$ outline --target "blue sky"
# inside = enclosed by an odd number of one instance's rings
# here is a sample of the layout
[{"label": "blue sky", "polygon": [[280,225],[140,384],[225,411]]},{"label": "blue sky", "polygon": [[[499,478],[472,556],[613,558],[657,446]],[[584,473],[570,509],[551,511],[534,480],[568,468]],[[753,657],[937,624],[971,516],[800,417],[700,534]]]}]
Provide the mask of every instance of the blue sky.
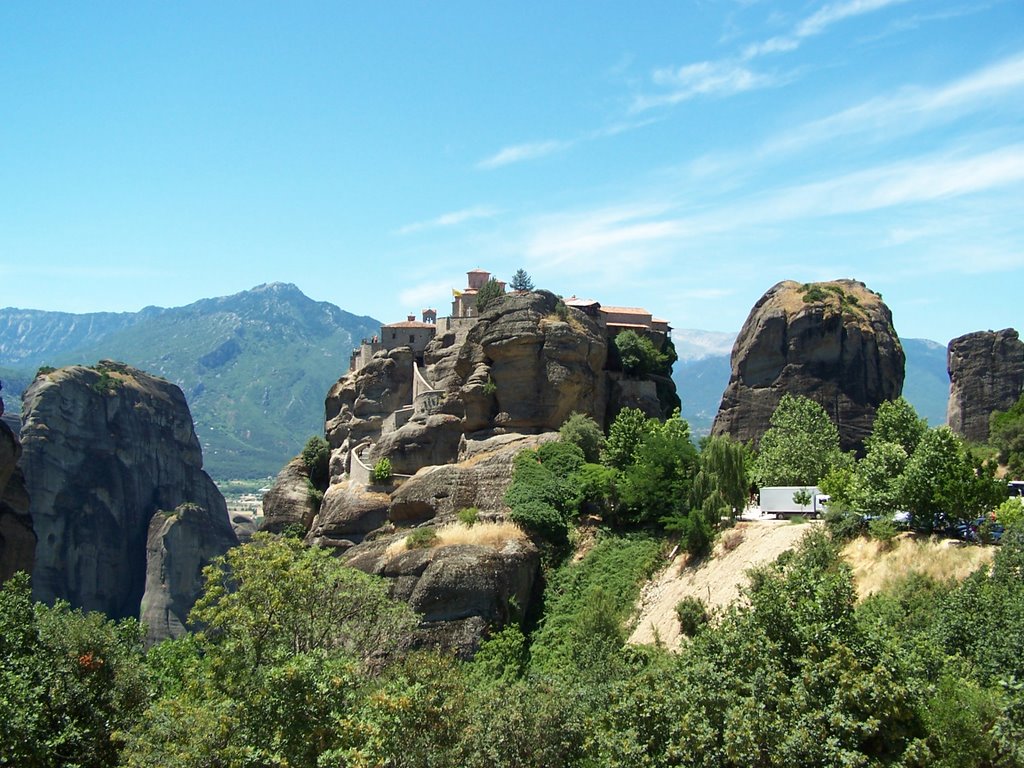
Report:
[{"label": "blue sky", "polygon": [[885,295],[900,335],[941,340],[974,330],[1022,325],[1024,318],[1024,1],[900,0],[646,2],[392,3],[47,3],[0,3],[0,305],[79,312],[179,305],[273,281],[295,282],[308,296],[389,321],[431,305],[444,311],[468,269],[483,267],[505,279],[522,266],[540,287],[620,305],[642,305],[681,328],[737,331],[754,303],[775,281],[853,277]]}]

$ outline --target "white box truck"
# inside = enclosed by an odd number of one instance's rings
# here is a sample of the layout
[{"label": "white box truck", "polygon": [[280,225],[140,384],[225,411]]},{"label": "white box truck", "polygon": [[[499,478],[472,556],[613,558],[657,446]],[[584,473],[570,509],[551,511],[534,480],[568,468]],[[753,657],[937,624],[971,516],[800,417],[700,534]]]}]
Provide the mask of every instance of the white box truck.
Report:
[{"label": "white box truck", "polygon": [[[763,514],[775,514],[778,518],[790,515],[804,515],[816,518],[821,516],[826,510],[829,497],[821,492],[817,486],[775,486],[760,488],[760,509]],[[798,504],[794,497],[805,491],[809,499],[807,504]]]}]

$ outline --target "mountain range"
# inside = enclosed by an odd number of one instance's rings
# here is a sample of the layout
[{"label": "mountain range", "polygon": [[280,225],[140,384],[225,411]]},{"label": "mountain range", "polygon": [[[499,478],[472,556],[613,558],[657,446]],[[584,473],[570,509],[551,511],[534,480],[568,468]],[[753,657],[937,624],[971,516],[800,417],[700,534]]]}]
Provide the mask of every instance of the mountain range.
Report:
[{"label": "mountain range", "polygon": [[178,384],[186,395],[204,451],[204,466],[215,479],[266,477],[275,473],[300,450],[308,436],[323,433],[324,398],[331,385],[347,371],[352,345],[379,332],[380,322],[370,317],[352,315],[329,303],[313,301],[292,284],[273,283],[227,297],[204,299],[179,308],[148,307],[136,313],[75,314],[8,308],[0,309],[0,372],[8,410],[18,410],[18,396],[41,365],[57,367],[74,363],[93,364],[100,359],[117,359]]},{"label": "mountain range", "polygon": [[[10,308],[0,309],[0,378],[9,416],[20,411],[19,395],[33,379],[39,367],[117,359],[178,384],[185,393],[203,446],[206,470],[217,480],[264,477],[275,474],[302,446],[310,435],[323,433],[324,397],[333,383],[348,369],[350,351],[359,340],[379,333],[380,320],[353,315],[332,304],[309,299],[294,284],[272,283],[226,297],[206,299],[178,308],[148,307],[138,312],[77,314]],[[679,358],[673,373],[682,402],[682,413],[697,436],[709,432],[730,374],[730,355],[736,333],[676,328],[673,338]],[[945,423],[948,388],[945,345],[924,339],[903,339],[907,361],[904,395],[932,425]]]}]

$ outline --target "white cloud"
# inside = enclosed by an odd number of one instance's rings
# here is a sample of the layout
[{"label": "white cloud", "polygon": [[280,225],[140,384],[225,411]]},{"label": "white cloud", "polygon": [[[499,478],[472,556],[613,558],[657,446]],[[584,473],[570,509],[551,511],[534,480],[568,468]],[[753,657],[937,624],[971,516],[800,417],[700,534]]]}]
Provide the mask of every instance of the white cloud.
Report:
[{"label": "white cloud", "polygon": [[473,220],[493,217],[498,214],[497,209],[487,206],[476,206],[443,214],[433,219],[406,225],[398,230],[398,234],[404,235],[424,230],[451,227]]},{"label": "white cloud", "polygon": [[807,18],[797,25],[795,32],[796,37],[804,38],[820,34],[830,26],[838,22],[857,16],[883,9],[889,6],[906,2],[906,0],[846,0],[848,1],[829,4]]},{"label": "white cloud", "polygon": [[542,141],[515,145],[503,148],[493,155],[478,162],[477,169],[489,170],[516,163],[539,158],[565,150],[571,147],[573,142],[554,140]]},{"label": "white cloud", "polygon": [[665,68],[654,71],[652,78],[655,85],[666,89],[664,93],[637,96],[633,104],[632,111],[642,111],[656,107],[673,105],[700,96],[727,96],[758,88],[768,87],[776,82],[775,78],[730,61],[706,61],[675,68]]},{"label": "white cloud", "polygon": [[590,270],[621,266],[625,255],[637,246],[673,239],[679,235],[677,222],[663,218],[664,206],[624,205],[582,213],[544,218],[536,225],[525,246],[526,254],[533,259],[542,260],[548,266],[565,266]]},{"label": "white cloud", "polygon": [[935,126],[936,120],[950,120],[995,103],[1006,103],[1019,108],[1024,87],[1024,54],[1017,53],[950,83],[931,89],[905,89],[897,94],[870,100],[820,120],[809,123],[769,142],[760,153],[769,155],[784,151],[803,148],[808,145],[859,132],[876,131],[886,139],[892,139],[894,130],[904,133]]},{"label": "white cloud", "polygon": [[703,61],[676,68],[658,68],[651,75],[653,86],[669,89],[666,93],[641,95],[634,99],[632,110],[636,112],[658,107],[669,106],[703,95],[728,96],[759,88],[771,87],[780,83],[779,77],[755,71],[747,66],[746,62],[764,55],[790,52],[799,48],[804,39],[821,34],[829,27],[844,20],[908,1],[904,0],[846,0],[827,5],[798,23],[790,34],[777,36],[746,46],[738,57],[731,57],[716,61]]}]

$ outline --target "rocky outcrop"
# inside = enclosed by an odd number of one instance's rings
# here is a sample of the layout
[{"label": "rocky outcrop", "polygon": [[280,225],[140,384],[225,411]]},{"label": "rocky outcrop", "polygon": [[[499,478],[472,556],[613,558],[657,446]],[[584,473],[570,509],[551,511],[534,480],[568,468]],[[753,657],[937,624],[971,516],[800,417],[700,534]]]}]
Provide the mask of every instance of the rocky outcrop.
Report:
[{"label": "rocky outcrop", "polygon": [[147,557],[146,587],[141,606],[141,622],[146,625],[146,642],[151,645],[164,639],[181,636],[185,632],[188,613],[201,595],[203,584],[202,569],[237,543],[234,534],[205,509],[193,504],[183,504],[173,511],[154,514],[150,522],[146,547]]},{"label": "rocky outcrop", "polygon": [[72,366],[38,376],[26,392],[23,400],[22,461],[38,543],[33,578],[34,598],[48,603],[65,598],[75,607],[100,611],[113,618],[138,617],[146,582],[146,555],[150,521],[157,510],[174,510],[187,501],[206,509],[221,542],[234,542],[224,499],[202,467],[202,454],[184,396],[178,387],[123,364],[104,361],[94,368]]},{"label": "rocky outcrop", "polygon": [[548,291],[508,294],[483,314],[460,348],[452,376],[438,384],[450,398],[457,398],[464,406],[450,411],[463,416],[465,433],[494,426],[494,418],[501,413],[500,425],[504,430],[528,433],[557,429],[572,412],[576,411],[603,420],[607,396],[604,370],[608,349],[604,333],[593,319],[575,310],[563,311],[564,320],[558,313],[558,299]]},{"label": "rocky outcrop", "polygon": [[20,440],[5,422],[0,421],[0,584],[19,571],[32,572],[36,542],[29,507],[29,500],[23,474],[18,464],[22,451]]},{"label": "rocky outcrop", "polygon": [[483,513],[505,512],[504,497],[512,476],[514,458],[522,450],[535,448],[545,442],[557,439],[557,433],[544,433],[540,435],[527,436],[516,434],[501,435],[481,440],[467,440],[463,444],[458,463],[426,467],[399,487],[391,497],[389,518],[396,523],[406,525],[420,523],[433,518],[450,516],[465,508],[475,507]]},{"label": "rocky outcrop", "polygon": [[905,355],[893,326],[891,313],[879,295],[866,288],[863,283],[846,279],[806,285],[787,280],[772,287],[753,307],[733,347],[731,376],[711,433],[726,434],[740,441],[759,440],[783,394],[805,396],[821,404],[838,426],[843,450],[861,450],[865,438],[870,434],[875,412],[881,402],[899,397],[903,386]]},{"label": "rocky outcrop", "polygon": [[989,417],[995,411],[1008,409],[1015,404],[1024,389],[1024,345],[1015,329],[1010,328],[999,331],[978,331],[951,340],[947,349],[947,367],[950,379],[950,395],[948,403],[947,424],[957,433],[971,441],[986,441],[989,435]]},{"label": "rocky outcrop", "polygon": [[363,541],[367,535],[379,529],[387,523],[390,498],[388,494],[347,481],[343,481],[328,488],[318,513],[310,526],[307,541],[318,546],[329,546],[345,549]]},{"label": "rocky outcrop", "polygon": [[375,440],[380,436],[385,418],[412,402],[413,380],[413,354],[408,347],[380,352],[362,369],[339,380],[330,390],[325,401],[326,421],[326,439],[332,449],[354,447],[365,439]]},{"label": "rocky outcrop", "polygon": [[279,473],[269,491],[264,495],[262,503],[263,519],[259,530],[279,533],[293,526],[297,529],[308,530],[318,510],[319,502],[311,486],[309,471],[301,457],[295,457]]},{"label": "rocky outcrop", "polygon": [[408,602],[421,616],[421,624],[413,639],[413,645],[436,647],[454,651],[464,658],[474,654],[488,626],[499,626],[520,618],[528,607],[539,568],[539,553],[535,546],[526,539],[512,539],[498,547],[474,544],[461,544],[423,549],[407,549],[395,543],[403,534],[396,534],[354,547],[347,554],[347,562],[356,568],[389,579],[391,596]]}]

